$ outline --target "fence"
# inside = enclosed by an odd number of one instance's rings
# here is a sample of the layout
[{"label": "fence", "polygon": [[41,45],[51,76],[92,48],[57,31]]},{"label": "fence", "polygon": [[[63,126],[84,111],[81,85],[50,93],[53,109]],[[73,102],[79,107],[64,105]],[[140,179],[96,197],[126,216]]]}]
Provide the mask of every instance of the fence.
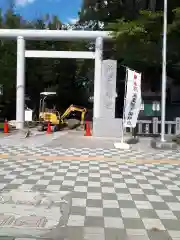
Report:
[{"label": "fence", "polygon": [[[148,135],[146,136],[155,135],[159,135],[161,131],[161,121],[157,119],[159,118],[154,117],[152,120],[138,120],[137,126],[136,129],[137,135]],[[173,135],[180,134],[180,118],[178,117],[174,120],[176,121],[165,121],[165,133],[169,135]],[[126,132],[131,132],[131,129],[128,129],[127,127]]]}]

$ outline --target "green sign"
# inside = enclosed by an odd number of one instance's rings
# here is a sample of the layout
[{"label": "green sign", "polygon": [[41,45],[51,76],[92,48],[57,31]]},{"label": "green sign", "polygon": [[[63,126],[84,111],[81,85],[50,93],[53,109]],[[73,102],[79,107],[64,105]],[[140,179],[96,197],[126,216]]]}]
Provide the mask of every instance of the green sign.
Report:
[{"label": "green sign", "polygon": [[154,112],[152,108],[152,104],[146,104],[145,102],[144,107],[144,115],[147,116],[153,116],[154,114]]},{"label": "green sign", "polygon": [[141,112],[142,110],[145,116],[151,116],[149,117],[154,116],[159,116],[161,112],[160,111],[160,102],[154,101],[151,103],[152,102],[148,103],[142,103]]}]

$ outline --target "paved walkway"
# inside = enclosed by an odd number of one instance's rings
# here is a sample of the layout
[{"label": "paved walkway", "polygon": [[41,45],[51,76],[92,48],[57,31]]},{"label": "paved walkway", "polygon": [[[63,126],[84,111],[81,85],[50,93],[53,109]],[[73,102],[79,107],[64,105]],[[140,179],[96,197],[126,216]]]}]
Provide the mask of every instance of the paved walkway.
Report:
[{"label": "paved walkway", "polygon": [[[119,159],[115,161],[113,159],[105,158],[100,161],[80,158],[75,160],[54,160],[54,161],[36,158],[29,156],[11,156],[0,159],[0,177],[1,201],[2,199],[2,193],[13,191],[27,191],[44,193],[57,191],[61,193],[70,193],[72,200],[70,212],[67,224],[63,230],[65,230],[65,236],[59,237],[54,237],[54,239],[79,240],[127,240],[180,240],[180,161],[175,161],[167,160],[165,164],[161,164],[161,160],[156,162],[152,159],[147,162],[140,163],[135,159],[130,162],[128,161]],[[4,225],[3,221],[1,221],[0,228],[0,234]],[[7,214],[4,207],[1,206],[1,212]],[[33,214],[36,215],[36,209]]]},{"label": "paved walkway", "polygon": [[19,155],[30,156],[37,158],[41,158],[47,157],[48,160],[49,156],[51,160],[55,160],[59,159],[62,160],[70,159],[87,158],[87,157],[96,159],[109,158],[115,158],[129,160],[137,160],[135,159],[142,160],[180,160],[180,150],[169,150],[169,151],[149,149],[148,151],[144,150],[133,149],[127,150],[119,150],[114,148],[110,149],[102,148],[93,148],[95,149],[87,148],[73,148],[53,147],[55,148],[49,147],[38,147],[40,146],[34,147],[20,146],[4,145],[0,145],[0,156],[9,156],[13,155],[15,156]]}]

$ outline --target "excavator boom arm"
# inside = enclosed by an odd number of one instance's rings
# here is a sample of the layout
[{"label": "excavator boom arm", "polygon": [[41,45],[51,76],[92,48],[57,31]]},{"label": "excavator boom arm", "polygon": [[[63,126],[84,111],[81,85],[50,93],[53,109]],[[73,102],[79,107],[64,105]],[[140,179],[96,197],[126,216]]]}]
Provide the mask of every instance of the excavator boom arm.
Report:
[{"label": "excavator boom arm", "polygon": [[79,106],[70,105],[68,109],[67,107],[67,109],[63,114],[61,117],[61,121],[63,121],[70,113],[75,111],[83,113],[81,115],[81,121],[84,121],[84,116],[87,111],[87,109],[85,108],[77,107]]}]

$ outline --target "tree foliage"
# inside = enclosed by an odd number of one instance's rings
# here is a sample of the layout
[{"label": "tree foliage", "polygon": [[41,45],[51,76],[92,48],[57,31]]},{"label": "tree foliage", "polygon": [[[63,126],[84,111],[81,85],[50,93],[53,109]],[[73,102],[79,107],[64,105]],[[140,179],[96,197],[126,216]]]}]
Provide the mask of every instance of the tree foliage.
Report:
[{"label": "tree foliage", "polygon": [[[79,61],[75,59],[40,59],[26,59],[26,94],[30,97],[31,101],[30,104],[32,108],[38,109],[40,93],[45,90],[53,90],[57,91],[58,98],[57,99],[56,106],[62,111],[71,104],[74,104],[86,106],[88,105],[89,92],[88,85],[88,72],[92,65],[89,61],[85,61],[83,60]],[[15,40],[0,39],[0,82],[3,86],[4,92],[3,96],[0,96],[1,112],[1,117],[7,117],[11,119],[15,117],[16,93],[16,77],[17,45]],[[34,20],[30,22],[25,20],[24,18],[14,13],[13,9],[9,9],[4,15],[0,10],[0,28],[15,28],[52,29],[52,30],[59,29],[65,29],[69,27],[65,25],[55,16],[51,17],[47,15],[39,19]],[[26,49],[33,50],[56,50],[60,51],[71,50],[88,50],[88,44],[84,42],[40,41],[26,41]]]},{"label": "tree foliage", "polygon": [[142,68],[146,66],[153,67],[159,67],[161,59],[162,34],[162,12],[151,12],[146,10],[139,12],[139,16],[133,20],[127,20],[123,18],[118,20],[114,23],[110,23],[108,27],[113,31],[112,35],[115,41],[115,46],[117,54],[122,59],[122,63],[126,65],[130,65],[132,67],[138,66]]},{"label": "tree foliage", "polygon": [[119,19],[123,18],[127,20],[132,20],[134,19],[139,15],[139,11],[148,9],[153,11],[156,10],[161,10],[163,5],[163,0],[159,0],[155,2],[156,1],[150,0],[152,1],[146,0],[83,0],[83,2],[81,10],[79,14],[80,19],[80,23],[85,23],[90,27],[93,29],[97,29],[105,27],[111,22],[113,22]]},{"label": "tree foliage", "polygon": [[[81,11],[79,13],[79,21],[73,25],[66,25],[61,22],[57,16],[51,17],[47,14],[41,18],[32,21],[28,21],[21,16],[16,14],[12,7],[4,14],[0,9],[0,28],[59,29],[70,29],[111,30],[114,41],[110,43],[105,43],[105,58],[114,58],[119,60],[120,64],[145,72],[151,75],[155,72],[161,73],[162,53],[163,5],[164,0],[83,0]],[[93,95],[93,73],[94,65],[93,61],[88,60],[60,59],[26,59],[26,94],[31,98],[33,107],[38,108],[40,92],[48,89],[57,91],[58,95],[58,101],[56,104],[59,109],[64,109],[71,103],[84,106],[88,105],[88,98]],[[0,102],[2,110],[1,116],[5,117],[14,118],[16,98],[16,41],[0,39],[0,82],[4,87],[4,95],[0,97]],[[180,44],[179,40],[180,34],[180,4],[179,0],[168,0],[168,42],[167,53],[168,73],[175,78],[178,78],[180,71]],[[94,43],[90,42],[34,41],[26,41],[26,48],[33,50],[77,50],[90,50],[94,49]]]},{"label": "tree foliage", "polygon": [[[163,22],[163,12],[140,11],[138,17],[132,21],[128,21],[122,18],[113,23],[109,23],[109,29],[113,30],[113,35],[115,42],[115,46],[117,53],[123,61],[123,63],[128,65],[135,66],[139,65],[141,69],[148,67],[161,68],[162,56]],[[180,45],[179,41],[180,33],[179,29],[180,25],[180,8],[176,8],[168,11],[168,18],[167,51],[167,62],[168,70],[172,72],[175,67],[176,71],[180,71],[179,65],[180,51],[179,52]]]},{"label": "tree foliage", "polygon": [[[163,18],[163,10],[164,0],[105,0],[83,0],[82,9],[79,15],[80,17],[80,23],[84,22],[91,23],[90,27],[93,29],[101,29],[113,31],[112,35],[114,39],[113,50],[113,57],[118,60],[122,64],[139,70],[144,72],[147,70],[150,75],[153,71],[161,73],[162,58]],[[180,56],[180,44],[179,40],[180,34],[180,4],[179,0],[168,1],[168,26],[167,59],[168,74],[169,74],[175,78],[178,78],[180,70],[180,61],[179,63]]]}]

